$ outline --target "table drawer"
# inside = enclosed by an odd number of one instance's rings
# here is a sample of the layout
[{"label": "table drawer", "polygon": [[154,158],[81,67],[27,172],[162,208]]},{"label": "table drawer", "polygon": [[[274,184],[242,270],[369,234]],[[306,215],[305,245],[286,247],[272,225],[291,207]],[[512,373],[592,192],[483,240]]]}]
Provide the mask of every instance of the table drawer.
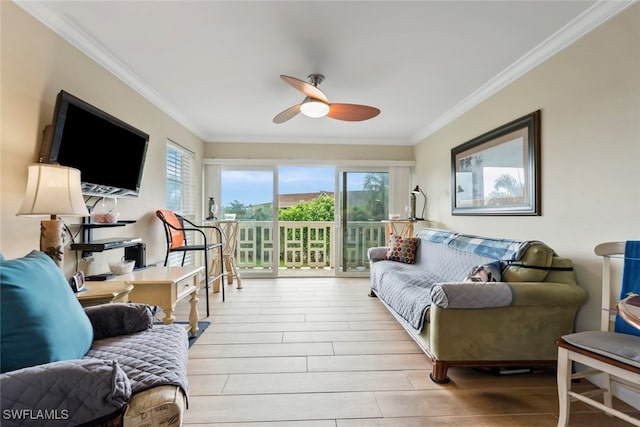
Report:
[{"label": "table drawer", "polygon": [[198,275],[194,276],[196,277],[189,278],[182,281],[176,283],[176,288],[177,300],[179,300],[195,291],[197,289],[196,282],[197,278],[198,280]]}]

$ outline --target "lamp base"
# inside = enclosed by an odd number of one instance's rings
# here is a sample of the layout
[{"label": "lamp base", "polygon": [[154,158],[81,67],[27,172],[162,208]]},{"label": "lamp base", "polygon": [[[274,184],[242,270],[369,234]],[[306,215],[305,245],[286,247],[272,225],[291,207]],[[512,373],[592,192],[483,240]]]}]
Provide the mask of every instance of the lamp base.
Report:
[{"label": "lamp base", "polygon": [[55,262],[58,267],[63,268],[64,248],[64,222],[60,219],[53,220],[45,220],[41,221],[40,244],[40,250],[48,255]]}]

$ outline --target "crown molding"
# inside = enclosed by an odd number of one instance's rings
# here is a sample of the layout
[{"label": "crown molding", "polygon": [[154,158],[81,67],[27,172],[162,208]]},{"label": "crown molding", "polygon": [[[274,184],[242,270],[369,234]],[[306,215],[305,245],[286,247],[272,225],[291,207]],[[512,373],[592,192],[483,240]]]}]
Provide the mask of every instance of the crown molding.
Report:
[{"label": "crown molding", "polygon": [[636,2],[636,0],[626,0],[620,1],[600,0],[595,4],[538,45],[529,52],[501,72],[448,111],[411,137],[411,142],[415,145],[423,140],[507,86],[560,51],[567,47],[609,19]]}]

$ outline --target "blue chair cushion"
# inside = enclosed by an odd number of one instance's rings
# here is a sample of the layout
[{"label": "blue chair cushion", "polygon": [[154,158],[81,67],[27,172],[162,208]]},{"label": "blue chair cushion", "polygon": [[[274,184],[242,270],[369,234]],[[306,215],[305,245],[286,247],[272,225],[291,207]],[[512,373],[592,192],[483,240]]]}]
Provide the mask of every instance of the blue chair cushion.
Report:
[{"label": "blue chair cushion", "polygon": [[24,257],[11,260],[0,260],[0,318],[1,350],[0,371],[5,372],[27,367],[61,360],[80,359],[88,352],[93,340],[93,330],[89,319],[73,292],[62,271],[47,255],[39,251],[33,251]]}]

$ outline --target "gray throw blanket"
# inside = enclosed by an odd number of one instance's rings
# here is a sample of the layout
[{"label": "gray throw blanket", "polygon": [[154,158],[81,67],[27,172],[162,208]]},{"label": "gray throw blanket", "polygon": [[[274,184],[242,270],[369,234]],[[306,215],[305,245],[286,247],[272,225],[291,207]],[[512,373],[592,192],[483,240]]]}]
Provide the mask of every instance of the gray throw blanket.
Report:
[{"label": "gray throw blanket", "polygon": [[116,360],[131,382],[132,394],[160,385],[172,385],[179,386],[187,397],[188,393],[187,377],[188,341],[187,332],[183,326],[174,324],[155,326],[145,331],[128,335],[106,338],[94,341],[91,348],[85,357],[99,359]]}]

